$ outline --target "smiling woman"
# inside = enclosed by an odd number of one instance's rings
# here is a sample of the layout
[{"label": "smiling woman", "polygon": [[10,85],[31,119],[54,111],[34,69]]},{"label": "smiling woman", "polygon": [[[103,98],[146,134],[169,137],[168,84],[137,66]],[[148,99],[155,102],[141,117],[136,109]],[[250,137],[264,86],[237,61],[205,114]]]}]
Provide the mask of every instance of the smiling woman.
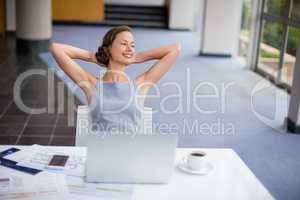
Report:
[{"label": "smiling woman", "polygon": [[[129,127],[136,127],[140,122],[142,105],[135,101],[138,99],[132,94],[146,95],[151,86],[159,81],[162,76],[167,72],[174,63],[181,49],[180,44],[173,44],[167,45],[137,53],[134,51],[135,43],[131,28],[126,26],[118,26],[109,30],[105,35],[102,43],[96,53],[87,51],[79,48],[64,44],[53,43],[50,48],[53,55],[59,65],[84,92],[88,101],[93,122],[115,127],[127,128],[124,126],[120,125],[121,121]],[[154,65],[138,76],[133,81],[128,78],[124,71],[127,66],[134,63],[142,63],[156,58],[157,62]],[[86,61],[95,63],[107,69],[104,75],[98,80],[95,75],[89,73],[76,63],[73,59],[80,59]]]},{"label": "smiling woman", "polygon": [[54,43],[50,46],[50,50],[59,65],[64,71],[84,92],[89,102],[98,81],[96,76],[86,71],[73,60],[76,59],[80,59],[89,62],[95,63],[108,69],[100,81],[107,82],[124,82],[128,81],[124,71],[129,64],[140,63],[155,59],[158,61],[146,71],[135,78],[135,83],[139,85],[144,94],[148,91],[152,84],[154,84],[159,81],[162,76],[167,72],[175,61],[181,49],[180,44],[173,44],[167,45],[141,52],[136,53],[134,47],[134,37],[130,27],[124,26],[120,26],[110,29],[104,36],[102,44],[96,53],[92,52],[69,45],[64,44]]}]

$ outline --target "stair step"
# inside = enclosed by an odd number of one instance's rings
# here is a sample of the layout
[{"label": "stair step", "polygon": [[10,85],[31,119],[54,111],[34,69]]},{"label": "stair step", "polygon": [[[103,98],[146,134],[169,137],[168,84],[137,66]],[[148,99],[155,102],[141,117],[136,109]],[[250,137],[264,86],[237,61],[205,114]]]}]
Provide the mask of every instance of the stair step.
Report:
[{"label": "stair step", "polygon": [[153,15],[166,15],[166,8],[164,7],[148,7],[130,6],[116,6],[106,5],[105,8],[105,13],[137,13]]},{"label": "stair step", "polygon": [[168,26],[168,16],[166,7],[162,6],[139,6],[109,5],[105,5],[105,21],[101,24],[112,25],[126,25],[133,26],[148,27],[163,28],[167,28]]},{"label": "stair step", "polygon": [[128,14],[126,15],[118,13],[108,13],[105,15],[105,19],[108,20],[112,19],[131,20],[138,20],[145,21],[143,20],[152,21],[166,21],[166,17],[165,16],[157,15],[152,15],[134,14]]},{"label": "stair step", "polygon": [[167,28],[167,23],[163,22],[148,21],[130,20],[106,20],[100,24],[115,25],[126,25],[131,26],[148,27],[163,28]]}]

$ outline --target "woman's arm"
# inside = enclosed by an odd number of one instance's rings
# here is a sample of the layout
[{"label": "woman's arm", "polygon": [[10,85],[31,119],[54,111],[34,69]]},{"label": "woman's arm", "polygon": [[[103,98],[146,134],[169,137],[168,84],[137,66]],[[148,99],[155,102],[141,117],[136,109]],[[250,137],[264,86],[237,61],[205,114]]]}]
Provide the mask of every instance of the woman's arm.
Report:
[{"label": "woman's arm", "polygon": [[59,48],[67,54],[70,58],[74,59],[78,59],[98,64],[97,60],[96,59],[95,53],[93,52],[88,51],[80,48],[65,44],[57,43],[53,43],[50,48],[53,49],[53,47],[57,47]]},{"label": "woman's arm", "polygon": [[89,102],[94,86],[95,88],[96,81],[96,77],[91,74],[83,69],[81,66],[76,63],[73,59],[80,59],[85,61],[97,63],[94,53],[75,47],[69,45],[56,43],[52,43],[50,47],[50,50],[55,59],[62,70],[67,74],[68,74],[71,79],[83,90],[87,97],[88,101]]},{"label": "woman's arm", "polygon": [[135,57],[135,63],[138,63],[147,61],[153,59],[158,59],[158,61],[146,71],[144,73],[137,77],[137,80],[138,84],[144,83],[148,83],[149,86],[159,81],[162,76],[166,73],[175,62],[175,61],[181,50],[181,45],[179,44],[170,44],[172,45],[161,46],[163,47],[148,50],[148,51],[137,53]]},{"label": "woman's arm", "polygon": [[[176,49],[180,48],[180,44],[170,44],[172,45],[167,45],[157,48],[151,49],[146,51],[140,52],[135,55],[135,62],[133,63],[140,63],[155,59],[160,59],[164,56],[171,51],[175,50]],[[180,52],[180,49],[179,50]]]}]

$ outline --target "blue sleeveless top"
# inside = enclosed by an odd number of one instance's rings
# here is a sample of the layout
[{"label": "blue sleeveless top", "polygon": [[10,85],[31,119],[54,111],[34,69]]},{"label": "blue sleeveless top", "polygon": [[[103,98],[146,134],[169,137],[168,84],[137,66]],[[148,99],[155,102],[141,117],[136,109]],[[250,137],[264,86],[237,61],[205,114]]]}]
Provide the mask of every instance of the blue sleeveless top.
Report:
[{"label": "blue sleeveless top", "polygon": [[93,93],[91,99],[89,107],[90,119],[92,123],[91,127],[93,131],[117,132],[134,132],[138,131],[141,126],[142,120],[141,104],[139,104],[136,97],[137,93],[137,86],[134,81],[130,81],[125,83],[123,82],[105,83],[97,80],[96,88]]}]

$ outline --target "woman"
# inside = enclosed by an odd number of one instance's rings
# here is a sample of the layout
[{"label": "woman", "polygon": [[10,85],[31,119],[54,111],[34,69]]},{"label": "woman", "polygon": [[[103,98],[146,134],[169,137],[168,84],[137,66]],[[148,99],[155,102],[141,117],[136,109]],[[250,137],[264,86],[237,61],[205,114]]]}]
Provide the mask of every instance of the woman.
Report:
[{"label": "woman", "polygon": [[[102,112],[106,107],[112,110],[119,110],[115,107],[124,107],[126,101],[128,101],[129,91],[126,86],[129,81],[124,71],[129,64],[145,62],[154,59],[158,60],[154,65],[134,79],[133,84],[139,88],[139,92],[146,94],[152,85],[158,82],[163,75],[167,72],[175,61],[182,47],[178,44],[174,44],[168,45],[142,52],[136,53],[134,48],[135,46],[134,38],[130,28],[126,26],[120,26],[110,29],[105,35],[102,44],[96,53],[91,52],[65,44],[52,43],[50,50],[59,65],[82,90],[85,94],[89,105],[93,105],[92,117],[102,124],[120,124],[120,119],[136,124],[139,118],[135,104],[130,104],[124,109],[114,115]],[[73,60],[80,59],[86,61],[95,63],[104,67],[107,69],[103,77],[98,80],[96,76],[86,71]],[[100,106],[101,101],[107,103]],[[102,101],[99,96],[101,92]],[[101,90],[99,84],[101,84]]]}]

